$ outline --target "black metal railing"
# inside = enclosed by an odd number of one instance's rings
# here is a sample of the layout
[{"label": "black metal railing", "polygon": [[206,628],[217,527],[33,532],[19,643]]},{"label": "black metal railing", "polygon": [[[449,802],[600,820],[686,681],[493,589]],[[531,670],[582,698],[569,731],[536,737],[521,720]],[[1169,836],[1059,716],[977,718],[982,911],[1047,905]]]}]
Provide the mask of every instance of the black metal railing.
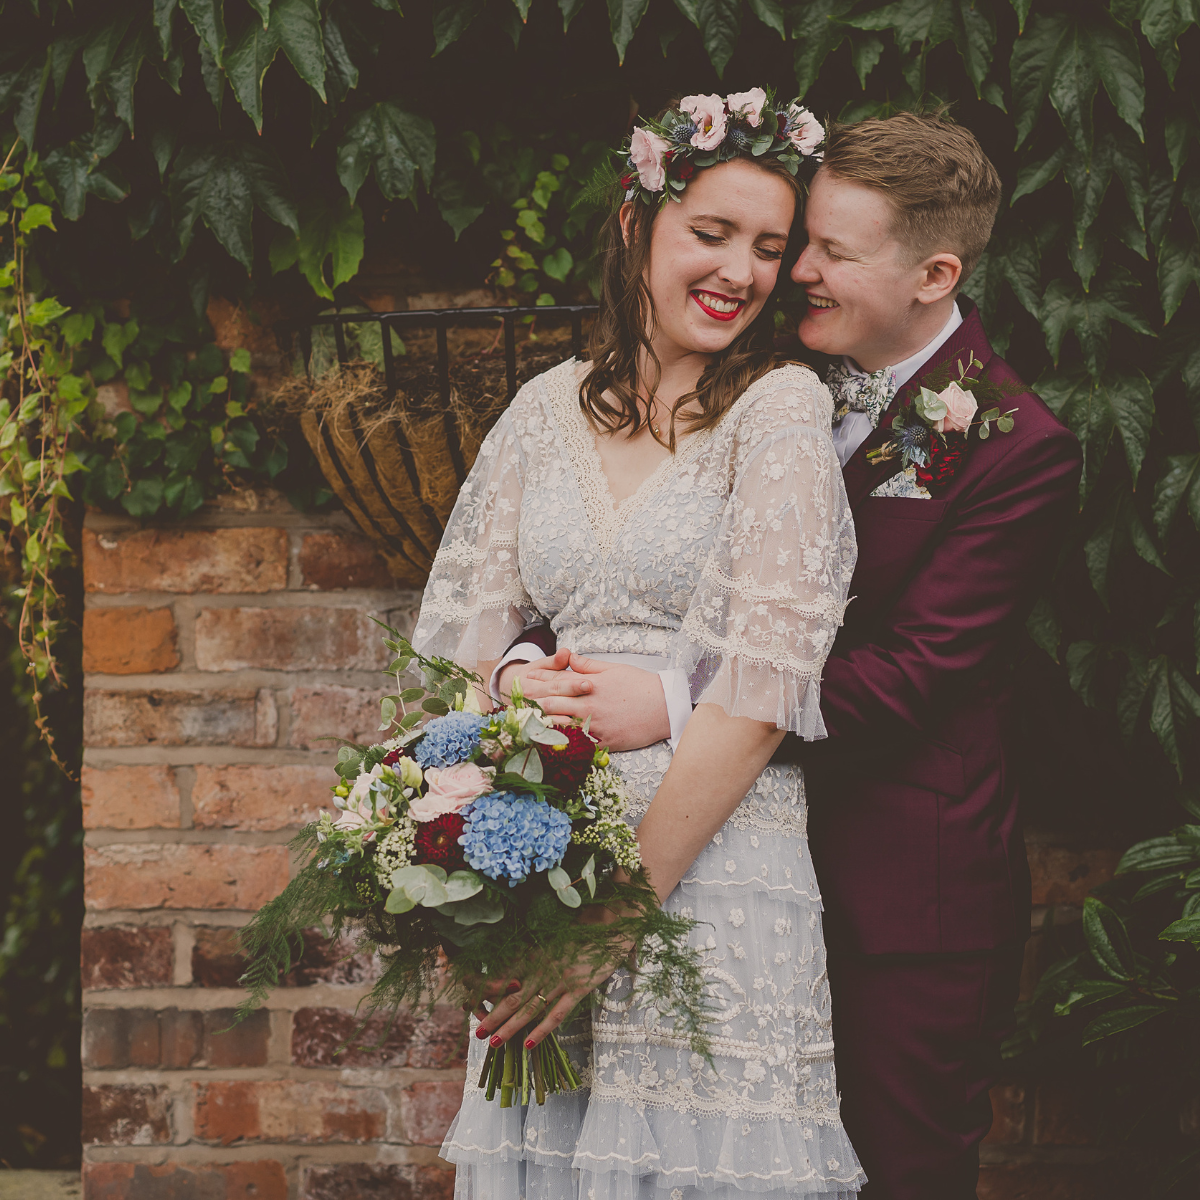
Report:
[{"label": "black metal railing", "polygon": [[450,398],[449,355],[447,331],[453,327],[494,325],[498,321],[502,323],[508,400],[516,393],[516,322],[529,316],[547,320],[570,319],[573,354],[581,355],[583,340],[582,319],[598,312],[597,305],[567,305],[463,308],[323,314],[290,329],[299,335],[306,370],[310,371],[313,351],[312,330],[315,326],[332,325],[338,362],[344,364],[349,361],[345,330],[346,325],[380,324],[383,369],[388,399],[396,394],[396,367],[390,332],[395,329],[403,339],[403,330],[434,327],[436,333],[437,371],[441,403],[447,406]]}]

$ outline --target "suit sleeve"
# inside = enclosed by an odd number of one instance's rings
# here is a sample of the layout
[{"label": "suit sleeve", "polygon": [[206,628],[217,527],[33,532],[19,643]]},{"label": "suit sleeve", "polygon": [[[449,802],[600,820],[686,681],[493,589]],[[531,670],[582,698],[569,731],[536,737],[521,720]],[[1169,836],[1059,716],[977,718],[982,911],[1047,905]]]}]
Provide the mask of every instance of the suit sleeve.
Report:
[{"label": "suit sleeve", "polygon": [[1065,523],[1074,508],[1081,466],[1079,445],[1069,432],[1058,428],[1033,434],[1008,450],[955,515],[952,528],[913,575],[887,614],[886,624],[875,640],[830,657],[822,679],[822,711],[829,734],[828,750],[837,753],[869,740],[876,747],[890,737],[929,727],[940,709],[979,675],[1025,615],[1041,573],[1050,562]]}]

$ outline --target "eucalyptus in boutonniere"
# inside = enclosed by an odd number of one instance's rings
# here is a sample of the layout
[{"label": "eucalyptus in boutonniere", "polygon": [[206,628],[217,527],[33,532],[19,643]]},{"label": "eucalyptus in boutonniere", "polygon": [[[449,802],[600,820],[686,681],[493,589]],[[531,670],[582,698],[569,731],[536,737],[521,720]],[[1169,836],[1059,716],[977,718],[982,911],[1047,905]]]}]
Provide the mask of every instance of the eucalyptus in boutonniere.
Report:
[{"label": "eucalyptus in boutonniere", "polygon": [[[1003,411],[1000,406],[1006,397],[1020,393],[1021,389],[1006,383],[995,383],[971,372],[982,370],[983,364],[972,354],[966,363],[960,359],[956,361],[957,378],[952,378],[949,366],[930,372],[916,396],[906,402],[892,421],[893,436],[880,447],[868,452],[868,460],[877,465],[899,458],[903,468],[914,467],[917,481],[926,488],[944,485],[954,477],[967,447],[970,430],[975,427],[981,440],[989,438],[993,424],[1003,434],[1014,429],[1016,408]],[[981,402],[991,405],[980,413]]]}]

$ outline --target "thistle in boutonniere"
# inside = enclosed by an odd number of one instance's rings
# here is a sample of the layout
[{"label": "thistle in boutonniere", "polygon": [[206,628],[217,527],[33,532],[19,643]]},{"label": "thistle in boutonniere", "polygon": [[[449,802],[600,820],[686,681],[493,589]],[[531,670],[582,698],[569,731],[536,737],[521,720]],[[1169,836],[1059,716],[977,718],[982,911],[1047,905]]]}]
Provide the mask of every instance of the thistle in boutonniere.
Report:
[{"label": "thistle in boutonniere", "polygon": [[[931,372],[926,381],[938,387],[922,386],[916,396],[907,402],[892,422],[893,436],[882,446],[867,453],[868,460],[877,465],[899,457],[903,468],[914,467],[917,481],[925,487],[947,484],[958,469],[967,447],[970,430],[977,427],[980,440],[989,438],[993,422],[1000,432],[1007,433],[1013,429],[1015,408],[1002,412],[999,404],[1005,396],[1020,393],[1010,385],[993,383],[971,372],[982,369],[983,364],[972,354],[965,366],[961,359],[957,361],[958,379],[949,378],[949,370]],[[980,398],[985,403],[998,402],[980,413]]]}]

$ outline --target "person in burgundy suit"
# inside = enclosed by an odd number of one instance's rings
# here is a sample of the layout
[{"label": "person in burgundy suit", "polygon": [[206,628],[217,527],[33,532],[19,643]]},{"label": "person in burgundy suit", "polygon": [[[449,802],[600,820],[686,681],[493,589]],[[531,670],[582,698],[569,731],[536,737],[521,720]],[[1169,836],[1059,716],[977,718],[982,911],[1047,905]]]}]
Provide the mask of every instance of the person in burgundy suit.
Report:
[{"label": "person in burgundy suit", "polygon": [[[847,614],[821,681],[821,711],[830,737],[811,744],[789,737],[780,750],[804,764],[810,805],[810,835],[825,907],[842,1116],[868,1177],[863,1200],[966,1200],[976,1194],[979,1144],[991,1125],[989,1089],[997,1077],[1000,1042],[1011,1024],[1031,900],[1011,748],[1013,700],[1005,653],[1023,622],[1076,498],[1082,456],[1076,440],[991,348],[976,309],[959,288],[985,250],[1000,197],[1000,179],[970,132],[937,116],[903,115],[834,127],[805,212],[809,240],[791,273],[809,298],[798,332],[805,347],[840,359],[826,378],[841,416],[833,434],[855,520],[859,552]],[[679,734],[691,711],[686,679],[578,658],[543,624],[526,631],[493,674],[493,689],[506,692],[514,675],[551,712],[592,717],[591,732],[618,750]],[[965,373],[1013,416],[1010,431],[993,423],[986,441],[975,424],[957,461],[943,454],[930,468],[873,453],[896,437],[892,422],[929,382],[939,391]]]}]

